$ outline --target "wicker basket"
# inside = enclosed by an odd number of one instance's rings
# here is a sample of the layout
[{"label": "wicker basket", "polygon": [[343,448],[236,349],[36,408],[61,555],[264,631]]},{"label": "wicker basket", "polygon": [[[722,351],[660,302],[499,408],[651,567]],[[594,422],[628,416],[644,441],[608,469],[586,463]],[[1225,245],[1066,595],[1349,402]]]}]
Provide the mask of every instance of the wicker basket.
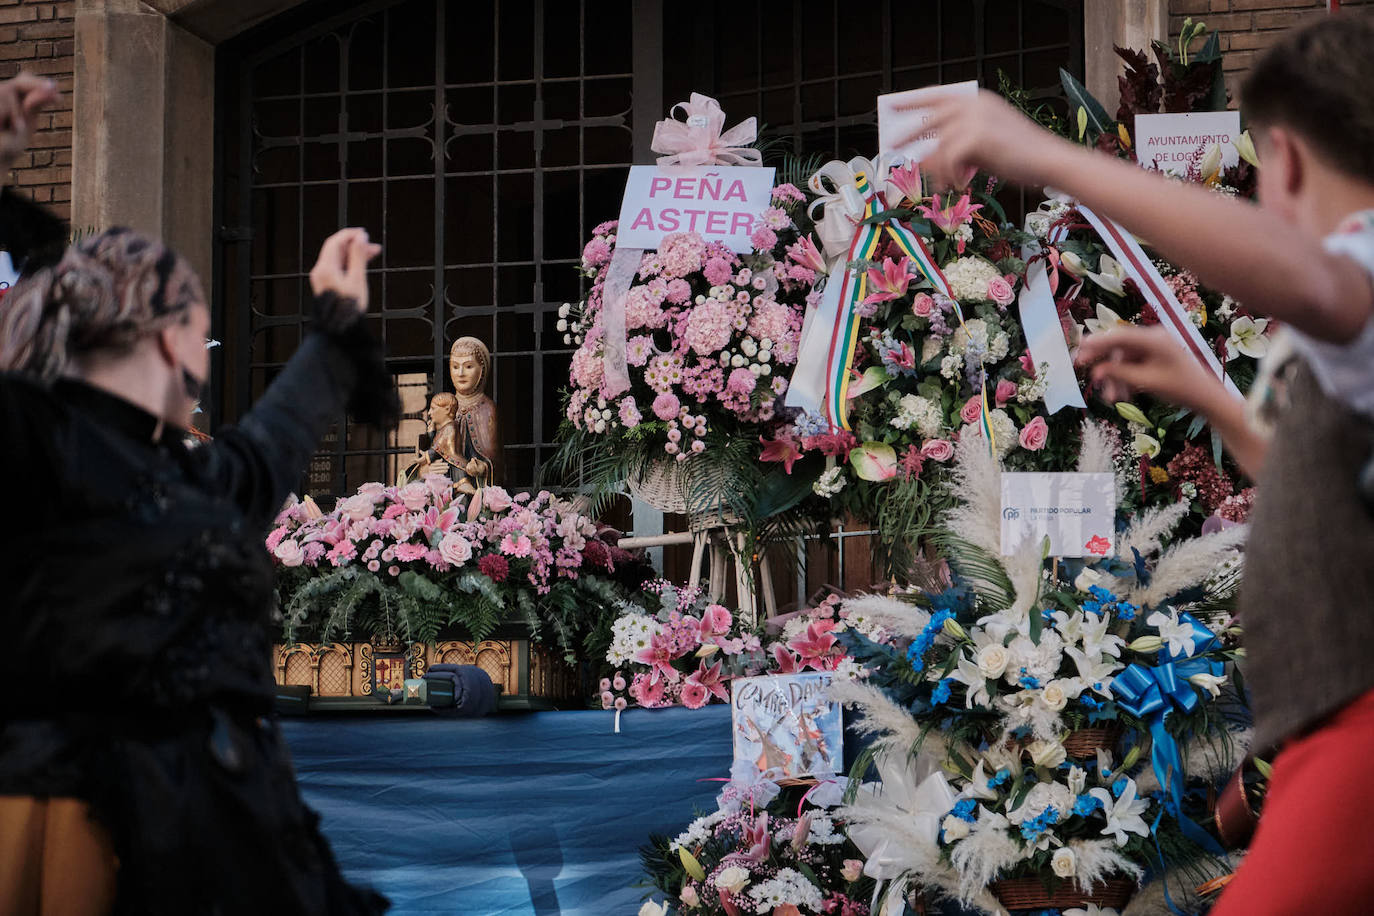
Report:
[{"label": "wicker basket", "polygon": [[1092,892],[1085,892],[1074,882],[1061,882],[1054,894],[1047,893],[1043,880],[1037,877],[1007,879],[990,884],[990,891],[1006,909],[1011,911],[1032,909],[1084,907],[1088,904],[1119,909],[1124,908],[1136,891],[1136,883],[1129,879],[1117,878],[1093,885]]},{"label": "wicker basket", "polygon": [[[665,513],[689,515],[689,527],[693,532],[738,525],[741,521],[730,513],[712,512],[690,512],[681,467],[685,463],[674,460],[665,460],[654,462],[643,476],[627,480],[627,486],[632,496]],[[720,494],[714,501],[718,506],[724,503],[724,495]]]},{"label": "wicker basket", "polygon": [[1124,729],[1118,723],[1113,725],[1076,729],[1064,739],[1063,743],[1067,756],[1074,759],[1093,758],[1099,748],[1113,751],[1123,735]]}]

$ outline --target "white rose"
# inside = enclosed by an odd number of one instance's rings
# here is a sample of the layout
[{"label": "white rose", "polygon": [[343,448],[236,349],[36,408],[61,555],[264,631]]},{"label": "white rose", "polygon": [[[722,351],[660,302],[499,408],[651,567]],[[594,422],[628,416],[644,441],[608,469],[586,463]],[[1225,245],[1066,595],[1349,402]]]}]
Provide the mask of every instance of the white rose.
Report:
[{"label": "white rose", "polygon": [[942,827],[946,842],[955,842],[966,838],[970,831],[970,825],[965,821],[953,815],[949,815],[943,820]]},{"label": "white rose", "polygon": [[304,553],[298,542],[293,539],[283,539],[276,547],[273,552],[275,557],[286,567],[298,567],[303,563]]},{"label": "white rose", "polygon": [[1050,741],[1039,740],[1030,744],[1026,749],[1035,765],[1053,769],[1059,766],[1067,757],[1064,747],[1058,740]]},{"label": "white rose", "polygon": [[1042,689],[1040,700],[1051,710],[1057,712],[1065,708],[1069,699],[1062,681],[1055,680],[1051,682]]},{"label": "white rose", "polygon": [[1051,866],[1055,875],[1061,878],[1070,878],[1075,875],[1077,866],[1076,855],[1073,850],[1067,847],[1061,847],[1054,854],[1051,860]]},{"label": "white rose", "polygon": [[978,653],[977,662],[979,670],[986,678],[995,679],[1001,676],[1006,670],[1009,660],[1009,654],[1006,648],[998,644],[994,643],[983,647]]},{"label": "white rose", "polygon": [[738,866],[730,866],[716,875],[715,882],[717,888],[725,890],[732,894],[739,894],[751,881],[747,870]]},{"label": "white rose", "polygon": [[670,912],[666,905],[650,900],[644,903],[638,912],[638,916],[669,916]]}]

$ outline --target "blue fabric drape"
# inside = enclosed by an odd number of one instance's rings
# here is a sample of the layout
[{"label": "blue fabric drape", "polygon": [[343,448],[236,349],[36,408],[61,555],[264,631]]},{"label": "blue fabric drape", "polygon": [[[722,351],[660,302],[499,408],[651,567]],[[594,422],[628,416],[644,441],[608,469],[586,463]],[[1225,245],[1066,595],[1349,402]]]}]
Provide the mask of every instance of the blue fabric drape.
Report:
[{"label": "blue fabric drape", "polygon": [[352,881],[369,884],[389,897],[398,916],[438,914],[618,916],[637,913],[645,889],[628,886],[642,879],[637,849],[655,832],[675,835],[700,811],[713,810],[720,783],[700,780],[728,776],[731,759],[730,709],[722,704],[701,709],[629,710],[622,714],[622,733],[613,733],[613,713],[600,711],[554,712],[475,719],[375,716],[283,720],[281,726],[292,750],[305,800],[318,811],[344,874]]}]

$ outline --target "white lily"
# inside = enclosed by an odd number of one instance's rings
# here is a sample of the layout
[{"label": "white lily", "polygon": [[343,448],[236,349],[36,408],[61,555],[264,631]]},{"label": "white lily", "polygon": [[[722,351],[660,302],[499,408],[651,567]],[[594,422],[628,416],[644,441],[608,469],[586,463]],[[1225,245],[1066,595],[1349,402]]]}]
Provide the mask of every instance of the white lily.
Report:
[{"label": "white lily", "polygon": [[1090,272],[1080,257],[1072,251],[1065,251],[1060,253],[1060,266],[1071,275],[1077,277],[1084,277],[1089,276]]},{"label": "white lily", "polygon": [[1232,323],[1230,336],[1228,340],[1228,348],[1256,359],[1262,358],[1268,351],[1271,341],[1264,333],[1269,320],[1264,318],[1254,319],[1243,315]]},{"label": "white lily", "polygon": [[1123,638],[1107,632],[1112,620],[1108,615],[1086,614],[1081,630],[1081,640],[1084,651],[1088,653],[1096,652],[1119,658],[1121,647],[1126,644]]},{"label": "white lily", "polygon": [[1240,134],[1233,143],[1240,157],[1252,166],[1256,168],[1260,167],[1259,158],[1248,129]]},{"label": "white lily", "polygon": [[1158,610],[1147,618],[1147,624],[1156,628],[1167,646],[1170,654],[1176,657],[1191,657],[1195,652],[1197,635],[1192,625],[1186,622],[1180,622],[1177,610],[1171,610],[1168,615]]},{"label": "white lily", "polygon": [[1148,801],[1137,799],[1136,795],[1137,791],[1136,782],[1128,778],[1120,797],[1113,800],[1110,790],[1100,787],[1090,790],[1089,794],[1102,803],[1102,812],[1107,821],[1101,832],[1103,836],[1112,835],[1118,847],[1124,845],[1128,841],[1127,833],[1134,833],[1141,836],[1149,836],[1149,827],[1141,816],[1149,807]]},{"label": "white lily", "polygon": [[985,761],[980,758],[973,771],[970,782],[960,794],[965,797],[983,800],[995,800],[998,796],[997,791],[988,785],[989,777],[985,769]]},{"label": "white lily", "polygon": [[1067,786],[1075,798],[1083,793],[1086,786],[1087,775],[1085,770],[1075,765],[1071,765],[1066,781]]},{"label": "white lily", "polygon": [[1124,281],[1127,275],[1124,267],[1111,256],[1104,254],[1100,256],[1098,272],[1089,272],[1087,276],[1104,289],[1117,295],[1124,295]]},{"label": "white lily", "polygon": [[1200,672],[1189,677],[1189,681],[1200,688],[1206,690],[1214,699],[1220,695],[1220,686],[1226,682],[1227,678],[1223,676],[1219,676],[1204,672]]},{"label": "white lily", "polygon": [[1133,447],[1137,456],[1152,459],[1161,453],[1161,445],[1158,439],[1143,433],[1137,433],[1133,439]]},{"label": "white lily", "polygon": [[991,700],[987,688],[987,679],[980,669],[975,661],[969,659],[964,651],[960,649],[957,669],[950,674],[950,678],[967,686],[966,708],[971,708],[975,705],[984,706],[990,705]]},{"label": "white lily", "polygon": [[1128,326],[1129,323],[1111,309],[1099,302],[1096,306],[1096,318],[1085,319],[1084,326],[1087,331],[1093,333],[1106,332],[1118,327]]},{"label": "white lily", "polygon": [[1223,154],[1220,144],[1214,144],[1200,162],[1200,171],[1204,181],[1211,181],[1219,175],[1222,163]]},{"label": "white lily", "polygon": [[1110,686],[1115,674],[1121,667],[1119,661],[1108,656],[1104,656],[1099,653],[1087,653],[1076,647],[1070,647],[1066,652],[1073,660],[1078,670],[1080,679],[1097,693],[1105,697],[1110,697]]}]

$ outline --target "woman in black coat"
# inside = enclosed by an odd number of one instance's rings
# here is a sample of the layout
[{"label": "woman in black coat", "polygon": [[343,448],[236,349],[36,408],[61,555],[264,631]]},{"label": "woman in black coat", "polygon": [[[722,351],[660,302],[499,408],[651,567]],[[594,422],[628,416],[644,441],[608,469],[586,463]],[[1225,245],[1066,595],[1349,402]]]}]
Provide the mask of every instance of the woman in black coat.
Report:
[{"label": "woman in black coat", "polygon": [[[274,687],[269,658],[273,570],[262,540],[270,522],[303,471],[319,437],[347,406],[357,419],[378,424],[394,421],[396,401],[378,349],[361,322],[367,299],[365,264],[379,251],[362,230],[346,229],[327,240],[310,278],[315,297],[311,334],[238,427],[219,431],[213,443],[188,449],[185,431],[207,378],[209,313],[199,281],[186,262],[161,243],[127,230],[108,230],[65,252],[52,242],[65,234],[49,215],[7,191],[0,202],[0,244],[27,257],[23,278],[0,302],[0,480],[6,481],[6,523],[0,548],[6,689],[0,691],[0,913],[363,914],[385,910],[381,897],[346,884],[298,791],[288,752],[270,716]],[[0,86],[0,178],[36,112],[55,95],[48,84],[22,76]]]}]

